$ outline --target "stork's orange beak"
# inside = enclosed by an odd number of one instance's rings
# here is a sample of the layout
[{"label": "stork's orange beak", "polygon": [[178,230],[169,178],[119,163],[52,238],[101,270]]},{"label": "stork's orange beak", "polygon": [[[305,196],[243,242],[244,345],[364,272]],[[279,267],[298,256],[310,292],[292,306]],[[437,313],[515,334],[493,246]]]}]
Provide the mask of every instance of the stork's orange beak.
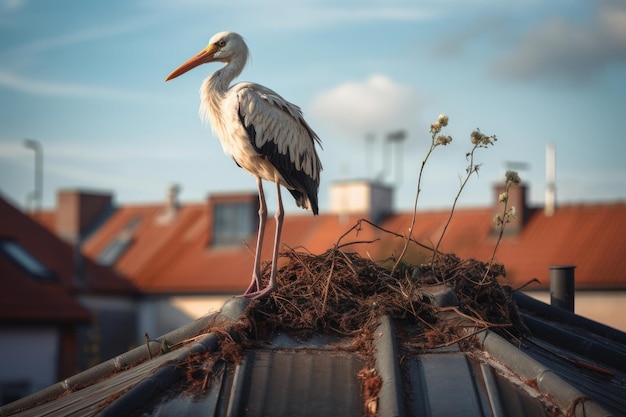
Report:
[{"label": "stork's orange beak", "polygon": [[177,77],[202,64],[212,61],[214,55],[218,49],[212,44],[210,44],[193,57],[188,60],[181,65],[168,75],[164,82],[166,82]]}]

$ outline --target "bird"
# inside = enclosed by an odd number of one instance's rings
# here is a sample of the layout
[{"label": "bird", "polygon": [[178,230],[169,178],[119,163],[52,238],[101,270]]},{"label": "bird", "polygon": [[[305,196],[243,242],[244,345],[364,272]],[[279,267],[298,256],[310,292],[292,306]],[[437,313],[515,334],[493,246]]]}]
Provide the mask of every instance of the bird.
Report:
[{"label": "bird", "polygon": [[[231,86],[232,81],[240,75],[249,57],[249,49],[242,36],[234,32],[219,32],[210,38],[209,44],[166,76],[165,83],[202,64],[216,62],[225,63],[201,83],[199,117],[209,123],[213,132],[217,135],[226,154],[232,157],[236,165],[256,177],[259,194],[259,223],[254,263],[251,281],[243,296],[256,299],[266,296],[277,288],[277,263],[284,213],[281,186],[287,189],[294,198],[297,206],[311,211],[318,216],[318,192],[322,165],[315,146],[322,147],[321,140],[305,120],[301,109],[267,87],[251,82],[240,82]],[[276,225],[269,283],[262,289],[261,274],[261,254],[267,216],[267,208],[263,188],[263,180],[273,182],[276,188],[278,206],[274,216]]]}]

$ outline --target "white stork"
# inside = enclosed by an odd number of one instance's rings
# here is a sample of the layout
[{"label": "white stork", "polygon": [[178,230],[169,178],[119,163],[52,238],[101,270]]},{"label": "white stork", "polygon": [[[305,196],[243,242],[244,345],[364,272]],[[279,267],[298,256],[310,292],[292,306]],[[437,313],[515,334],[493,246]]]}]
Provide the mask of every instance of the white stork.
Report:
[{"label": "white stork", "polygon": [[[164,81],[175,78],[201,64],[218,61],[226,64],[203,81],[200,91],[200,117],[209,122],[213,131],[219,138],[225,153],[231,156],[237,165],[256,177],[259,191],[259,226],[252,279],[244,295],[251,298],[260,298],[275,289],[277,262],[284,212],[280,186],[287,188],[295,199],[297,206],[312,210],[314,215],[318,214],[318,190],[322,166],[316,150],[315,143],[321,144],[320,140],[304,119],[299,107],[287,101],[275,92],[259,84],[244,82],[230,86],[231,81],[238,76],[244,68],[249,54],[247,45],[239,34],[231,32],[220,32],[213,36],[206,47],[172,72]],[[270,280],[266,288],[261,288],[261,278],[260,259],[267,212],[262,179],[276,183],[278,206],[275,216],[276,226]]]}]

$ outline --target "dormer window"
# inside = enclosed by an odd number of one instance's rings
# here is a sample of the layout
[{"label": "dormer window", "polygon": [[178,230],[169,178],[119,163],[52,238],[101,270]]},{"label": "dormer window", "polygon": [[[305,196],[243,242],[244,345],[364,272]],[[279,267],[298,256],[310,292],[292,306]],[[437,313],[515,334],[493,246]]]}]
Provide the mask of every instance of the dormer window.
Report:
[{"label": "dormer window", "polygon": [[258,197],[254,194],[236,195],[231,195],[213,196],[210,201],[212,209],[212,239],[211,241],[213,246],[222,246],[239,245],[255,233],[258,226]]}]

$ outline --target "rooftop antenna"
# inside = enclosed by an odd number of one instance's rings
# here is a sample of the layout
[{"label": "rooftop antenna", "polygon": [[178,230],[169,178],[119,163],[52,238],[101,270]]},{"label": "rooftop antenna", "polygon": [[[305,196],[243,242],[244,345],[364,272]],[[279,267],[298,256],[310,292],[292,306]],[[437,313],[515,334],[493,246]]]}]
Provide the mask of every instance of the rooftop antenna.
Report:
[{"label": "rooftop antenna", "polygon": [[556,207],[556,166],[555,145],[551,143],[546,145],[546,187],[545,194],[544,213],[548,218],[554,214]]},{"label": "rooftop antenna", "polygon": [[366,167],[365,165],[366,178],[373,179],[375,174],[374,157],[374,151],[375,137],[373,133],[368,133],[365,137],[365,161]]},{"label": "rooftop antenna", "polygon": [[399,131],[392,132],[387,135],[387,142],[391,145],[395,146],[395,152],[394,163],[395,167],[394,182],[397,185],[399,185],[402,179],[402,174],[403,170],[402,163],[402,144],[406,137],[406,132],[403,130],[397,130]]},{"label": "rooftop antenna", "polygon": [[37,212],[41,210],[42,205],[43,183],[43,149],[41,144],[39,141],[32,139],[24,139],[24,147],[34,150],[35,162],[34,190],[27,194],[27,208],[30,207],[32,201],[32,211]]}]

